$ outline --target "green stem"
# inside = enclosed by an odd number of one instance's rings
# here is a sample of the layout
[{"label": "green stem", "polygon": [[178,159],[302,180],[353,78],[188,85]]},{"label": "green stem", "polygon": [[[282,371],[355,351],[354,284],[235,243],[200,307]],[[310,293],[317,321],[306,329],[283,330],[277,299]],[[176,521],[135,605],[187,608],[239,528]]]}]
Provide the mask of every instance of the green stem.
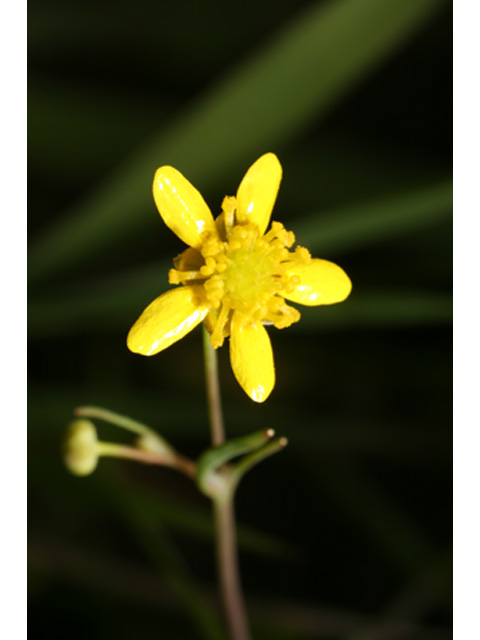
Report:
[{"label": "green stem", "polygon": [[192,479],[195,476],[196,466],[194,462],[182,456],[178,456],[172,460],[170,457],[165,457],[153,452],[143,451],[140,449],[115,443],[98,441],[97,446],[98,456],[114,457],[132,460],[147,464],[171,467],[183,473]]},{"label": "green stem", "polygon": [[232,484],[233,490],[235,490],[242,477],[254,466],[266,458],[280,451],[286,447],[289,441],[286,438],[282,437],[272,441],[241,459],[232,469],[230,479]]},{"label": "green stem", "polygon": [[234,640],[249,640],[250,636],[244,601],[239,576],[238,558],[236,541],[235,518],[233,499],[233,493],[230,499],[224,500],[214,500],[215,522],[217,537],[217,559],[222,597],[230,638]]},{"label": "green stem", "polygon": [[139,435],[148,435],[155,432],[149,427],[141,423],[126,416],[115,413],[101,407],[93,406],[82,406],[76,408],[74,412],[76,416],[100,419],[130,431]]},{"label": "green stem", "polygon": [[[227,496],[214,500],[216,544],[217,559],[221,594],[228,627],[231,640],[250,640],[250,635],[239,575],[236,539],[235,518],[233,500],[233,492],[228,492]],[[206,385],[212,444],[217,447],[225,442],[225,437],[218,372],[217,355],[211,344],[208,332],[203,328],[203,340],[205,363]]]},{"label": "green stem", "polygon": [[212,447],[202,454],[197,461],[196,478],[197,484],[202,491],[211,498],[221,497],[220,492],[233,492],[234,488],[232,484],[233,473],[241,463],[239,463],[228,472],[228,476],[222,472],[222,467],[230,460],[240,455],[261,447],[273,437],[274,433],[274,429],[268,429],[254,433],[248,436],[232,439],[223,444]]},{"label": "green stem", "polygon": [[203,326],[203,342],[205,365],[206,387],[207,392],[208,408],[211,432],[211,438],[213,446],[219,446],[225,442],[225,436],[218,371],[217,353],[211,344],[209,334]]}]

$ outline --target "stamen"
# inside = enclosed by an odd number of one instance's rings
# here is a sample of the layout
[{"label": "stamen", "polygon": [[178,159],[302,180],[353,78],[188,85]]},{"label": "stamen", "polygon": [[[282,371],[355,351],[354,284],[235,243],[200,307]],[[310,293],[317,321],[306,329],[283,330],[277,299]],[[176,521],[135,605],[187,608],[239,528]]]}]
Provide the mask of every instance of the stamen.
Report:
[{"label": "stamen", "polygon": [[[269,232],[262,236],[255,223],[235,224],[236,208],[236,197],[226,197],[222,204],[221,225],[223,238],[223,224],[226,231],[226,241],[220,240],[218,236],[208,236],[197,254],[199,259],[198,269],[191,269],[197,265],[182,259],[174,263],[177,268],[170,271],[169,279],[172,284],[184,284],[197,280],[203,283],[206,301],[211,309],[206,326],[211,334],[211,341],[214,348],[219,348],[229,334],[231,310],[238,310],[254,321],[273,325],[278,328],[287,327],[300,319],[300,312],[287,305],[282,293],[292,293],[300,283],[299,276],[287,274],[293,263],[307,263],[312,259],[307,249],[298,246],[293,253],[288,250],[295,241],[294,233],[286,230],[282,224],[274,221]],[[183,271],[181,267],[191,267]]]},{"label": "stamen", "polygon": [[273,323],[276,328],[281,329],[286,328],[290,326],[294,323],[300,320],[301,315],[299,311],[288,305],[283,303],[277,311],[273,319]]},{"label": "stamen", "polygon": [[309,251],[305,247],[299,246],[295,248],[295,257],[299,259],[301,261],[307,264],[311,262],[311,255]]},{"label": "stamen", "polygon": [[287,231],[283,225],[279,222],[273,221],[270,230],[264,237],[267,242],[271,242],[276,237],[282,244],[284,246],[288,248],[294,244],[295,240],[295,237],[292,231]]},{"label": "stamen", "polygon": [[218,275],[214,275],[204,282],[204,287],[208,301],[214,309],[219,308],[222,298],[224,294],[225,285],[223,279]]},{"label": "stamen", "polygon": [[215,272],[216,268],[216,260],[212,257],[210,256],[206,258],[205,263],[200,269],[201,274],[206,277],[210,276]]},{"label": "stamen", "polygon": [[230,309],[228,305],[224,303],[222,307],[219,315],[210,338],[213,347],[216,349],[222,346],[226,336],[224,330],[225,325],[227,321]]},{"label": "stamen", "polygon": [[224,250],[224,243],[217,238],[213,237],[208,237],[205,241],[202,246],[201,251],[202,257],[206,258],[210,256],[216,256]]},{"label": "stamen", "polygon": [[168,276],[169,284],[179,284],[196,280],[202,279],[202,271],[179,271],[173,268],[169,270]]},{"label": "stamen", "polygon": [[233,196],[225,196],[225,197],[222,203],[222,210],[224,214],[225,229],[227,238],[229,237],[234,226],[236,209],[236,198]]}]

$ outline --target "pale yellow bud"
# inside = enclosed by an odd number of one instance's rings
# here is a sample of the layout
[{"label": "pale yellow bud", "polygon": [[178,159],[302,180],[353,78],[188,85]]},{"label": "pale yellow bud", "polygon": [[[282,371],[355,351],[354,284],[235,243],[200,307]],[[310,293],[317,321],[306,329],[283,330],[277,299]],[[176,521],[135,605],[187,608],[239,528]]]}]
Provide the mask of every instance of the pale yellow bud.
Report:
[{"label": "pale yellow bud", "polygon": [[97,434],[94,424],[90,421],[85,419],[80,419],[72,421],[69,426],[63,444],[63,456],[65,464],[71,473],[80,476],[85,476],[91,474],[95,469],[97,465],[99,456]]}]

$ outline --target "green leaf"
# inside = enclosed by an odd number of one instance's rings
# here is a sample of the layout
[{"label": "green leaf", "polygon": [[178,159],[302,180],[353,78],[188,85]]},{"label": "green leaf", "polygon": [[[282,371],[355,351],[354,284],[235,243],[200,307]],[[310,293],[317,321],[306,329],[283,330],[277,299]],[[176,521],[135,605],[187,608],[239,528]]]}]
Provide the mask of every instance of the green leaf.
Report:
[{"label": "green leaf", "polygon": [[149,557],[160,570],[165,581],[177,596],[200,636],[206,640],[224,640],[225,636],[221,625],[212,607],[206,602],[200,586],[191,573],[184,559],[163,525],[159,522],[155,509],[155,503],[152,504],[149,510],[145,510],[136,490],[128,482],[124,482],[121,474],[117,473],[109,476],[110,501],[113,510],[117,512],[127,528],[131,530],[137,540]]},{"label": "green leaf", "polygon": [[338,330],[347,328],[400,327],[446,324],[451,323],[453,314],[453,306],[451,294],[415,291],[396,291],[358,292],[354,289],[350,297],[342,304],[319,308],[302,308],[302,317],[299,323],[291,328],[292,331],[319,330]]},{"label": "green leaf", "polygon": [[294,231],[299,244],[305,244],[312,252],[319,253],[327,250],[330,255],[336,251],[362,249],[379,242],[417,231],[443,221],[451,216],[453,205],[453,186],[450,180],[440,183],[370,202],[366,202],[332,211],[314,214],[302,219],[295,227]]}]

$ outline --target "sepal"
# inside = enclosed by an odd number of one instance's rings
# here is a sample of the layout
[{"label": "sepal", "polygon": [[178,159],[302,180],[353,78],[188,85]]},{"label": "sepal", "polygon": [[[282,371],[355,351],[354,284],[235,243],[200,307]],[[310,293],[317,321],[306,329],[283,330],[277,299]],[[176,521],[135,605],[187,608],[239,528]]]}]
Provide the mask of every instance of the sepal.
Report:
[{"label": "sepal", "polygon": [[[206,495],[215,500],[230,499],[240,479],[248,469],[261,460],[284,447],[287,439],[281,438],[271,442],[275,434],[274,429],[266,429],[247,436],[231,440],[219,446],[210,448],[202,454],[198,461],[195,479],[200,490]],[[242,454],[249,454],[235,465],[225,465]]]}]

